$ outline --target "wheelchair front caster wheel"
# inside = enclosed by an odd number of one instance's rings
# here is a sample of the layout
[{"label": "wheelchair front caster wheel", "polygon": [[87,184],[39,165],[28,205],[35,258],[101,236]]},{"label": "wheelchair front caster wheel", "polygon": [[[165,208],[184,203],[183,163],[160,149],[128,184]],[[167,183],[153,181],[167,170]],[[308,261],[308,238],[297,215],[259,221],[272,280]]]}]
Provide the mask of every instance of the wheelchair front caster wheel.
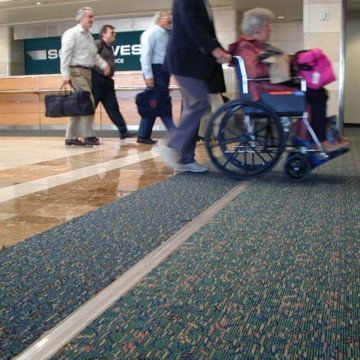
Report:
[{"label": "wheelchair front caster wheel", "polygon": [[286,161],[285,166],[285,171],[286,175],[296,181],[300,181],[303,180],[310,171],[311,170],[311,166],[308,157],[304,155],[300,154],[295,154],[293,155],[289,155]]}]

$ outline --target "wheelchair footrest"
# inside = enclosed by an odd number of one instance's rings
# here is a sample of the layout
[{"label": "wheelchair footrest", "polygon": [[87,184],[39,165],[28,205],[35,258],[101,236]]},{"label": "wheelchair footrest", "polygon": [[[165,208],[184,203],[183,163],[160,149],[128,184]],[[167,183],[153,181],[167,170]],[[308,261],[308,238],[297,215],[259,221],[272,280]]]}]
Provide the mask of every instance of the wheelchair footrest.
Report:
[{"label": "wheelchair footrest", "polygon": [[347,148],[343,148],[327,153],[326,153],[328,157],[326,159],[322,159],[320,158],[315,154],[313,154],[309,156],[309,160],[311,165],[312,170],[313,169],[335,158],[348,152],[350,150]]},{"label": "wheelchair footrest", "polygon": [[327,153],[328,157],[329,155],[329,160],[333,159],[348,152],[351,149],[347,148],[341,148],[339,149],[338,149],[334,151]]}]

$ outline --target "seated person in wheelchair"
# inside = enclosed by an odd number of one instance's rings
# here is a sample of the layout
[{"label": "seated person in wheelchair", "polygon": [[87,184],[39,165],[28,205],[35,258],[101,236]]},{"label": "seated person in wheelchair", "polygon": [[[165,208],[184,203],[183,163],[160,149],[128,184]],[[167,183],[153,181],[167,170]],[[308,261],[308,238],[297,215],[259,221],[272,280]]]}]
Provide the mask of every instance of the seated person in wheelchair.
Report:
[{"label": "seated person in wheelchair", "polygon": [[[275,15],[270,10],[263,8],[255,8],[245,12],[243,17],[242,24],[243,36],[235,43],[230,45],[230,53],[234,56],[241,56],[245,63],[247,74],[250,79],[263,78],[269,78],[269,64],[263,61],[267,53],[283,55],[282,51],[267,44],[271,34],[271,24]],[[349,147],[349,142],[341,140],[331,144],[326,137],[326,112],[328,95],[324,87],[316,90],[307,88],[306,98],[310,108],[310,117],[311,125],[314,131],[326,152],[330,152],[345,147]],[[260,98],[259,94],[262,92],[286,91],[293,90],[296,85],[290,82],[277,83],[272,83],[268,80],[262,81],[249,81],[249,89],[253,99],[258,101]]]}]

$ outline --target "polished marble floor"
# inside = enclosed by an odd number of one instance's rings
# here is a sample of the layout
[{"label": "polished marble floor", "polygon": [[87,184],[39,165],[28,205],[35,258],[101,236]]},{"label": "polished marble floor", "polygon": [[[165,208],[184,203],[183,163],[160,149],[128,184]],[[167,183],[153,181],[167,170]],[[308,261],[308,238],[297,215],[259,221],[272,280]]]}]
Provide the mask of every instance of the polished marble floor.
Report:
[{"label": "polished marble floor", "polygon": [[[0,168],[0,248],[11,246],[37,233],[41,232],[98,208],[128,194],[160,181],[174,174],[173,170],[163,164],[152,146],[136,144],[135,139],[120,140],[115,138],[103,138],[101,146],[90,148],[64,147],[63,137],[1,137]],[[197,161],[202,162],[208,161],[204,145],[199,145],[197,151]]]}]

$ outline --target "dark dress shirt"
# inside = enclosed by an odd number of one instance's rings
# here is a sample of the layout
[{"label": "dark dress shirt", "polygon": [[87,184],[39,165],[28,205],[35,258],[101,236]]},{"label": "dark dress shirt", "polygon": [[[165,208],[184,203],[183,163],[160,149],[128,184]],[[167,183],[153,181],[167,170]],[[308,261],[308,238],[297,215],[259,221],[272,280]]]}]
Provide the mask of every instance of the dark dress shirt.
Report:
[{"label": "dark dress shirt", "polygon": [[208,81],[213,75],[216,70],[217,64],[215,59],[212,55],[212,51],[220,45],[216,38],[214,26],[206,4],[203,0],[174,0],[173,5],[173,28],[171,32],[167,54],[166,65],[170,72],[175,75],[196,78]]},{"label": "dark dress shirt", "polygon": [[[111,78],[114,76],[115,68],[115,58],[112,47],[107,45],[103,40],[100,39],[95,41],[95,45],[97,46],[98,52],[98,53],[101,57],[103,59],[108,63],[111,68],[111,70],[108,76],[107,77]],[[94,66],[94,70],[101,74],[102,75],[104,75],[103,70],[98,67],[99,66]]]}]

